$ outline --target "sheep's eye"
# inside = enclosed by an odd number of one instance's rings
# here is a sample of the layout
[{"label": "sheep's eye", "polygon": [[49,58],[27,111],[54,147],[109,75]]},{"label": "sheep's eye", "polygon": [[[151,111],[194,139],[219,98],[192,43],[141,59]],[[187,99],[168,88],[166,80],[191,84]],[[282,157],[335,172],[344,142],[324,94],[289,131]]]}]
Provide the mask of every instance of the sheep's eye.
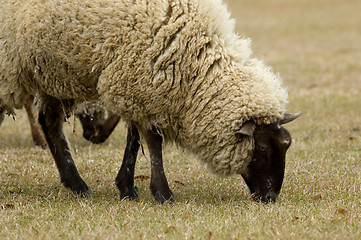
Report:
[{"label": "sheep's eye", "polygon": [[259,150],[263,152],[266,152],[266,148],[263,147],[259,147]]},{"label": "sheep's eye", "polygon": [[257,146],[257,150],[261,151],[262,152],[266,152],[267,150],[268,149],[266,145],[262,144],[258,144]]}]

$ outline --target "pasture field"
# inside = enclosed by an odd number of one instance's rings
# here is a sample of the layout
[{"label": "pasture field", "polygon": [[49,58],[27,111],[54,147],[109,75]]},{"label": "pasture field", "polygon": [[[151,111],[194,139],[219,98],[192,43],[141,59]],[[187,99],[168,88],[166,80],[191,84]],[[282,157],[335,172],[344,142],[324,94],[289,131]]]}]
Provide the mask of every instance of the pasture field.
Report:
[{"label": "pasture field", "polygon": [[361,239],[361,36],[361,0],[228,0],[232,16],[237,19],[236,30],[242,35],[252,38],[254,54],[262,58],[282,76],[288,89],[290,102],[288,108],[290,112],[303,111],[302,117],[286,126],[293,137],[293,143],[288,152],[284,183],[278,202],[265,205],[251,201],[249,192],[241,177],[219,178],[207,172],[205,168],[196,158],[173,146],[166,146],[164,155],[166,174],[176,200],[174,205],[162,205],[156,204],[149,191],[149,154],[139,154],[136,170],[139,201],[120,201],[114,180],[121,164],[126,132],[123,124],[118,125],[111,137],[103,145],[92,145],[82,138],[80,123],[72,117],[65,126],[80,174],[92,190],[92,198],[79,198],[61,185],[56,167],[48,149],[33,147],[25,111],[19,111],[15,122],[11,117],[6,118],[0,130],[0,239]]}]

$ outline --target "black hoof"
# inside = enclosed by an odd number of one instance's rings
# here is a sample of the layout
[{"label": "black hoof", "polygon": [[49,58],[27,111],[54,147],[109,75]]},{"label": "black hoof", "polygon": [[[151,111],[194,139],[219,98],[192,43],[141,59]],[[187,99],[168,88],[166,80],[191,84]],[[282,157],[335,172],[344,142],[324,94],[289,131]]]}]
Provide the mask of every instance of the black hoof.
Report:
[{"label": "black hoof", "polygon": [[82,191],[76,190],[72,190],[73,192],[74,193],[82,197],[86,198],[91,197],[91,193],[89,189],[85,190],[80,190]]},{"label": "black hoof", "polygon": [[127,188],[129,187],[123,187],[122,190],[118,190],[120,191],[120,199],[123,200],[138,200],[139,198],[137,192],[137,188],[135,187]]},{"label": "black hoof", "polygon": [[156,201],[157,202],[161,204],[168,203],[172,204],[173,203],[175,202],[173,194],[171,191],[165,193],[165,195],[163,192],[163,194],[158,191],[154,193],[153,194]]},{"label": "black hoof", "polygon": [[91,194],[87,185],[82,179],[77,180],[79,181],[68,181],[64,180],[61,182],[65,185],[64,186],[71,189],[73,193],[74,193],[82,197],[90,197],[91,195]]}]

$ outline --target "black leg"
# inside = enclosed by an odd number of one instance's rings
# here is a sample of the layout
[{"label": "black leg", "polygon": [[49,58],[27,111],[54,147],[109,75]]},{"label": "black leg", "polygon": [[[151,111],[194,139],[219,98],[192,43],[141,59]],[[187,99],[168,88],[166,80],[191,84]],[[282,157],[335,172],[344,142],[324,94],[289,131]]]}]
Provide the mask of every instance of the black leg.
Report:
[{"label": "black leg", "polygon": [[136,161],[138,151],[140,145],[139,141],[140,137],[139,138],[139,133],[136,127],[132,125],[128,126],[127,143],[125,150],[122,164],[117,176],[115,182],[120,192],[120,199],[137,199],[138,197],[134,184],[134,172]]},{"label": "black leg", "polygon": [[65,187],[69,188],[75,193],[85,196],[89,196],[89,191],[88,187],[84,181],[83,181],[78,172],[72,157],[67,139],[63,131],[63,124],[65,115],[64,111],[62,107],[62,102],[54,98],[50,97],[48,98],[46,109],[39,113],[39,122],[42,128],[47,142],[55,161],[60,174],[61,180]]},{"label": "black leg", "polygon": [[168,183],[164,172],[162,154],[162,143],[163,139],[161,135],[157,133],[156,129],[154,128],[151,130],[142,129],[142,134],[147,144],[149,151],[151,163],[151,179],[150,188],[154,197],[156,201],[160,203],[169,202],[174,202],[174,198],[173,194],[168,185]]},{"label": "black leg", "polygon": [[5,115],[5,110],[4,109],[0,107],[0,127],[4,119]]}]

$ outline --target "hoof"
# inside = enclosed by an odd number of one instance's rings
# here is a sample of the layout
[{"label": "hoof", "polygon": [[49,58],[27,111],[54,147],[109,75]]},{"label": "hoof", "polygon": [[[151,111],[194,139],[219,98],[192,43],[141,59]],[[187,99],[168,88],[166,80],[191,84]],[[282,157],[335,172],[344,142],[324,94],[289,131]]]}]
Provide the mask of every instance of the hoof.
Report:
[{"label": "hoof", "polygon": [[129,187],[125,187],[121,190],[119,190],[120,192],[120,199],[123,200],[138,200],[139,198],[137,192],[137,188],[135,187],[127,188]]},{"label": "hoof", "polygon": [[154,197],[156,201],[157,202],[161,204],[169,203],[170,204],[174,203],[175,201],[174,197],[172,192],[167,192],[166,194],[162,194],[158,191],[154,193]]},{"label": "hoof", "polygon": [[62,181],[65,187],[70,188],[72,192],[82,197],[90,197],[91,195],[90,191],[86,183],[81,179],[77,180],[79,181]]},{"label": "hoof", "polygon": [[91,194],[89,189],[87,185],[84,186],[86,187],[80,187],[80,188],[78,187],[74,188],[70,188],[74,194],[76,194],[82,197],[91,197]]}]

